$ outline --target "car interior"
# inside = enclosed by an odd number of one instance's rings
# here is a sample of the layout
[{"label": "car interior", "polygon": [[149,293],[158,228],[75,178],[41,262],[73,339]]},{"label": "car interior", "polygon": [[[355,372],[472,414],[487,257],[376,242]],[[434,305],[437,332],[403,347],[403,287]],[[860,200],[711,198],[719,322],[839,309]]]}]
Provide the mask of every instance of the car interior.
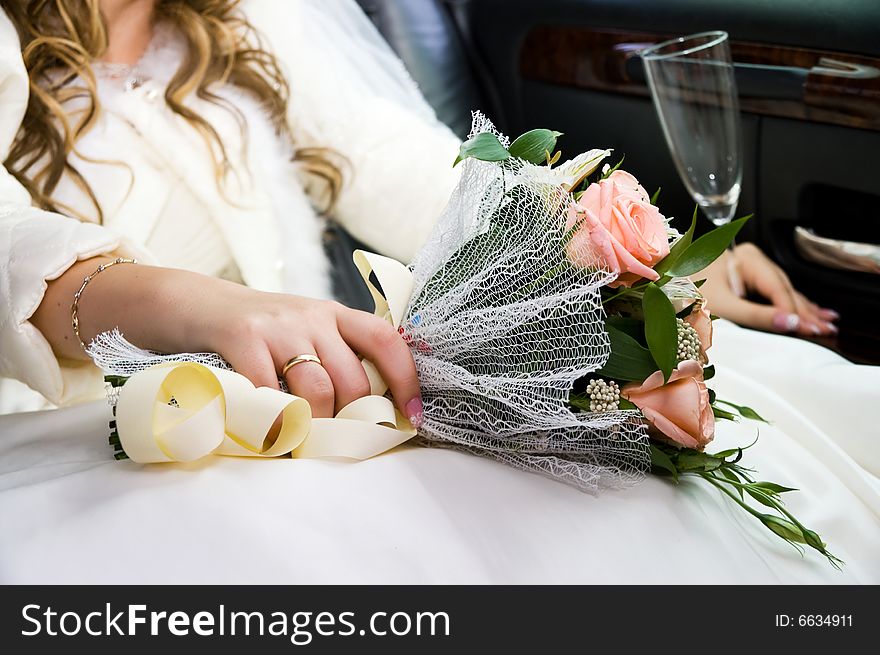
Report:
[{"label": "car interior", "polygon": [[[662,188],[661,208],[679,230],[685,230],[695,205],[677,174],[647,87],[639,51],[666,39],[708,30],[729,32],[742,116],[743,180],[737,215],[755,214],[737,239],[756,243],[786,271],[795,286],[814,301],[841,313],[839,336],[817,340],[856,362],[880,363],[880,338],[871,322],[879,314],[880,184],[877,177],[880,137],[880,4],[872,0],[746,0],[707,3],[683,0],[357,0],[405,64],[441,120],[462,138],[466,138],[474,108],[483,111],[508,135],[514,136],[537,126],[563,131],[560,149],[573,153],[594,147],[613,148],[639,176],[649,191]],[[703,218],[699,223],[704,231],[710,224]]]}]

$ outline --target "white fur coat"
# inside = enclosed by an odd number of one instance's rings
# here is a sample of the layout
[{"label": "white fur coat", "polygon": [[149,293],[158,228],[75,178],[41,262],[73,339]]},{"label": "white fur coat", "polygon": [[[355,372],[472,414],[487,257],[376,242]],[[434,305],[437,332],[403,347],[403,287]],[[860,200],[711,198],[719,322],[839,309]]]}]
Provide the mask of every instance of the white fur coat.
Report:
[{"label": "white fur coat", "polygon": [[[245,283],[257,288],[319,296],[329,295],[327,264],[320,245],[321,224],[302,189],[296,167],[254,101],[229,87],[221,93],[241,110],[247,124],[246,146],[235,119],[225,110],[196,100],[192,101],[222,136],[232,163],[232,182],[221,195],[203,139],[164,106],[163,89],[181,52],[165,43],[142,61],[144,83],[126,91],[101,90],[107,112],[99,125],[80,144],[88,158],[125,161],[125,167],[76,162],[97,194],[106,215],[102,227],[33,208],[27,192],[0,167],[0,375],[20,379],[54,403],[63,404],[101,396],[100,376],[95,366],[57,361],[46,339],[28,320],[41,302],[47,281],[60,276],[75,260],[115,251],[162,263],[161,243],[144,247],[164,211],[172,182],[184,181],[220,231]],[[384,254],[408,261],[427,235],[457,180],[451,166],[458,140],[435,119],[402,68],[352,0],[248,0],[241,7],[281,64],[291,86],[289,121],[297,146],[322,146],[334,149],[350,162],[351,168],[334,216],[355,236]],[[15,30],[0,10],[0,161],[4,160],[20,124],[27,102],[27,79]],[[57,192],[69,205],[87,207],[81,193],[65,182]],[[0,407],[10,405],[9,392],[0,387]]]}]

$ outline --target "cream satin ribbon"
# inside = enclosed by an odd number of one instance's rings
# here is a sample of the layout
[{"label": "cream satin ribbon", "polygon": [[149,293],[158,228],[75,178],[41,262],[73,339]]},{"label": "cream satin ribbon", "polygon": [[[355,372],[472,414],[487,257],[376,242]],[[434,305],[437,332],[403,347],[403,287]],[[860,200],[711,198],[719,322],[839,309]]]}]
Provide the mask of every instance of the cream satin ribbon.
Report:
[{"label": "cream satin ribbon", "polygon": [[[363,364],[371,385],[371,394],[347,405],[333,419],[313,419],[309,404],[305,399],[268,388],[256,388],[241,374],[191,362],[161,364],[135,374],[121,387],[116,408],[116,425],[122,446],[131,460],[138,463],[189,462],[210,455],[276,457],[289,454],[298,458],[333,457],[360,460],[378,455],[410,439],[416,432],[406,417],[396,410],[392,401],[384,396],[387,386],[372,363],[364,360]],[[375,314],[399,328],[412,292],[413,282],[410,271],[397,261],[371,253],[355,251],[354,260],[375,302]],[[279,415],[282,420],[280,431],[274,440],[269,439],[269,431]],[[380,283],[381,289],[369,282],[372,273]]]}]

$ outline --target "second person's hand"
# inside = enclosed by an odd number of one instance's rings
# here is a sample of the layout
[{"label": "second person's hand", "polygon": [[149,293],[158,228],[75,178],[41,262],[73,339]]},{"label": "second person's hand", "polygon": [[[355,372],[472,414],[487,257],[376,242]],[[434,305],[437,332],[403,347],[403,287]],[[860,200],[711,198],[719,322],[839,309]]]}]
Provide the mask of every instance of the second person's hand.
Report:
[{"label": "second person's hand", "polygon": [[[706,280],[701,290],[708,301],[712,313],[748,327],[783,333],[795,333],[805,336],[824,336],[836,334],[838,330],[833,322],[839,318],[838,314],[833,310],[820,307],[794,288],[786,273],[753,244],[745,243],[736,246],[733,252],[727,251],[701,273],[694,276],[694,280],[705,276]],[[746,290],[767,299],[767,304],[753,302],[740,296],[731,281],[729,268],[733,264]]]}]

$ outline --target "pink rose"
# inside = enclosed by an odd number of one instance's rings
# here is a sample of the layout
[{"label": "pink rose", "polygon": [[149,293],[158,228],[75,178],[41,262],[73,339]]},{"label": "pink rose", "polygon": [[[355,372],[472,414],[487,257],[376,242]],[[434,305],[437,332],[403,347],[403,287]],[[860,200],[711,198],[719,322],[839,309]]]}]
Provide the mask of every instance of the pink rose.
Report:
[{"label": "pink rose", "polygon": [[619,275],[609,286],[630,286],[641,278],[657,280],[660,276],[651,268],[669,254],[669,244],[665,219],[656,207],[651,204],[647,193],[632,175],[622,170],[617,170],[607,178],[589,186],[577,202],[570,207],[567,222],[567,229],[580,222],[580,226],[568,245],[568,254],[572,262],[583,267],[603,264]]},{"label": "pink rose", "polygon": [[652,426],[675,443],[685,447],[701,450],[714,438],[714,418],[707,388],[704,382],[702,366],[697,361],[687,360],[680,363],[664,385],[662,372],[656,371],[642,383],[629,383],[621,389],[621,395],[638,407]]},{"label": "pink rose", "polygon": [[684,321],[692,327],[696,331],[700,341],[701,349],[701,353],[704,359],[704,363],[708,362],[708,358],[706,354],[712,344],[713,327],[710,313],[705,299],[698,299],[690,314],[685,317]]}]

